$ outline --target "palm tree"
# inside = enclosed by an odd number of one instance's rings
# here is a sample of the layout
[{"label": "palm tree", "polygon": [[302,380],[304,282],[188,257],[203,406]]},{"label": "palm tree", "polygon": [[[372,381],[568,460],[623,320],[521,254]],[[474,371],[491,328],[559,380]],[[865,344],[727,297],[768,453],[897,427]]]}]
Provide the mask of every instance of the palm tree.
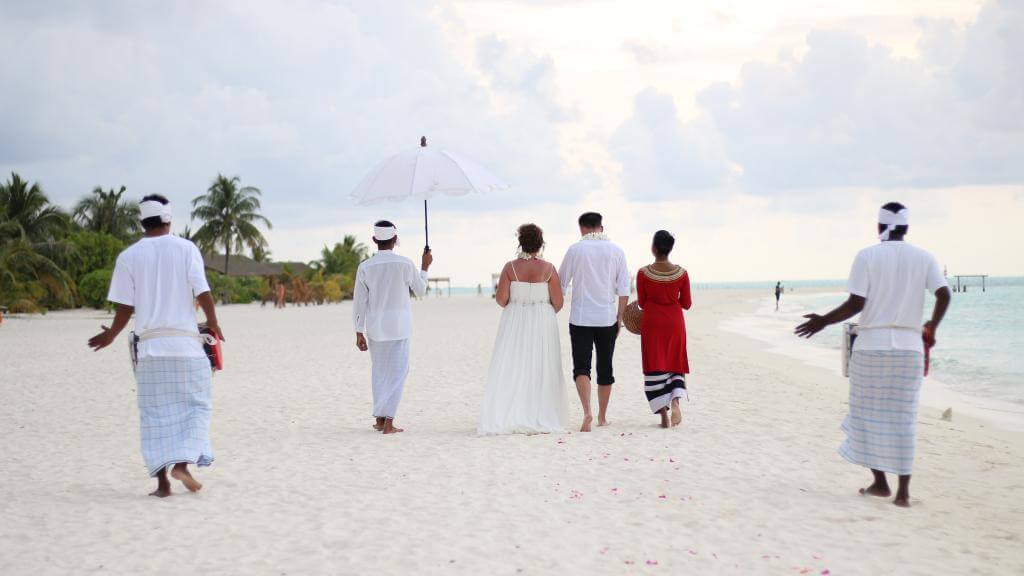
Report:
[{"label": "palm tree", "polygon": [[268,229],[272,228],[270,221],[259,213],[261,206],[259,198],[261,190],[250,186],[240,187],[240,180],[237,175],[229,179],[219,173],[205,194],[195,198],[192,202],[193,209],[190,218],[201,220],[204,224],[195,232],[195,240],[200,246],[213,248],[219,245],[225,248],[225,275],[228,271],[229,258],[233,250],[246,246],[253,250],[260,246],[265,247],[267,242],[255,223],[262,222]]},{"label": "palm tree", "polygon": [[67,227],[68,217],[56,206],[51,205],[45,193],[36,182],[30,186],[16,173],[12,172],[10,180],[0,186],[0,239],[9,239],[24,238],[31,242],[43,242],[51,240]]},{"label": "palm tree", "polygon": [[48,295],[51,300],[61,305],[68,306],[73,304],[75,291],[70,276],[48,257],[36,251],[32,244],[25,237],[0,244],[0,303],[18,311],[34,312],[39,309],[38,301]]},{"label": "palm tree", "polygon": [[328,275],[353,273],[360,263],[368,257],[369,253],[368,248],[362,243],[358,242],[355,236],[346,235],[341,243],[336,243],[333,248],[323,247],[321,254],[321,259],[312,263],[313,267],[322,271]]},{"label": "palm tree", "polygon": [[259,245],[252,247],[251,252],[253,260],[257,262],[271,262],[271,252],[266,244],[264,243]]},{"label": "palm tree", "polygon": [[123,240],[129,240],[131,236],[140,232],[141,228],[139,220],[139,204],[122,199],[126,190],[124,185],[116,193],[112,187],[109,191],[104,191],[99,185],[92,190],[91,195],[84,198],[77,203],[73,211],[74,220],[85,229],[96,232],[106,233]]}]

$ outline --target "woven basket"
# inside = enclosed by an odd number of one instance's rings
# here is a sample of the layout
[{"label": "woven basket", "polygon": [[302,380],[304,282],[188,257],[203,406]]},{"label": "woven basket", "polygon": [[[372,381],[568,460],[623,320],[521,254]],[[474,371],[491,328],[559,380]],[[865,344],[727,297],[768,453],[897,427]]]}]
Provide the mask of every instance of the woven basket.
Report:
[{"label": "woven basket", "polygon": [[628,304],[625,310],[623,318],[623,323],[628,331],[634,334],[640,334],[641,330],[641,323],[643,315],[643,311],[641,310],[637,301]]}]

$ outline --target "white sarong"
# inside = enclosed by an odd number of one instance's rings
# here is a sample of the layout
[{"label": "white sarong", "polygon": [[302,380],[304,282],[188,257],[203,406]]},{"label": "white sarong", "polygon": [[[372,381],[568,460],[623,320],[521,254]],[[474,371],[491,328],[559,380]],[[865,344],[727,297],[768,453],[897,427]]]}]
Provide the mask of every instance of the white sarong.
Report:
[{"label": "white sarong", "polygon": [[372,368],[373,414],[374,418],[394,418],[400,401],[409,369],[410,340],[381,341],[368,340],[368,345],[371,356]]},{"label": "white sarong", "polygon": [[852,463],[894,474],[911,475],[914,453],[919,392],[923,377],[923,355],[918,352],[903,350],[853,351],[850,365],[849,414],[841,426],[847,438],[838,450],[839,454]]},{"label": "white sarong", "polygon": [[209,361],[206,357],[150,357],[140,360],[136,369],[137,395],[141,427],[141,450],[150,476],[154,476],[165,467],[178,463],[191,463],[201,466],[209,466],[214,459],[209,440],[209,428],[212,406],[212,374]]}]

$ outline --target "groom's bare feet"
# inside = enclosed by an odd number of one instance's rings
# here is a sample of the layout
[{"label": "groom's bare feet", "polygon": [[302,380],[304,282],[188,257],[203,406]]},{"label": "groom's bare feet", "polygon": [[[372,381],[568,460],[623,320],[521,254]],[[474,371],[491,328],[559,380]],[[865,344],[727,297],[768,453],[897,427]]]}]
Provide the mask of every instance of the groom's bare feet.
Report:
[{"label": "groom's bare feet", "polygon": [[682,416],[680,407],[677,399],[675,399],[672,404],[671,413],[671,425],[674,427],[679,425],[682,420]]},{"label": "groom's bare feet", "polygon": [[591,432],[591,426],[593,418],[589,415],[585,415],[583,421],[580,432]]},{"label": "groom's bare feet", "polygon": [[382,431],[383,434],[392,434],[404,432],[404,429],[398,428],[394,426],[392,419],[385,419]]},{"label": "groom's bare feet", "polygon": [[190,492],[196,492],[202,489],[202,484],[197,481],[190,473],[185,463],[179,463],[174,466],[171,472],[171,476],[182,483]]},{"label": "groom's bare feet", "polygon": [[158,488],[148,495],[160,498],[165,498],[172,495],[170,484],[167,478],[166,467],[165,469],[160,470],[157,476],[158,480]]},{"label": "groom's bare feet", "polygon": [[373,426],[373,429],[379,432],[383,432],[385,425],[385,420],[387,419],[381,417],[377,417]]},{"label": "groom's bare feet", "polygon": [[659,412],[661,417],[661,422],[660,426],[663,428],[669,428],[670,426],[668,410],[667,408],[664,408]]},{"label": "groom's bare feet", "polygon": [[609,423],[605,415],[599,413],[598,420],[598,426],[600,427],[607,426]]}]

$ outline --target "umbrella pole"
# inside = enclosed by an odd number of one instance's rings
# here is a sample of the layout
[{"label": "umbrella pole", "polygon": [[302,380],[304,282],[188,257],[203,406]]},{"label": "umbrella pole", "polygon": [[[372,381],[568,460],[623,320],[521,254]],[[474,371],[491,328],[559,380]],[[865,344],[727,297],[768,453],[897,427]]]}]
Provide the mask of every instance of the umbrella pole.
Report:
[{"label": "umbrella pole", "polygon": [[427,201],[428,200],[424,199],[424,216],[425,238],[425,251],[430,251],[429,242],[429,233],[428,214],[428,210]]}]

